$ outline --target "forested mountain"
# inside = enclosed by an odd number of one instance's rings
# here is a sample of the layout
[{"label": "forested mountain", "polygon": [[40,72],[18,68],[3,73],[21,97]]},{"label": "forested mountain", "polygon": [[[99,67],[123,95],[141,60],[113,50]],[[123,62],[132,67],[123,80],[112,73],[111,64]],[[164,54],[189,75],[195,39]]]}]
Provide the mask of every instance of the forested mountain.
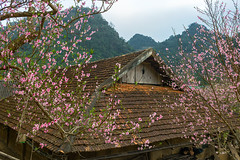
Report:
[{"label": "forested mountain", "polygon": [[[179,42],[179,38],[182,38],[183,48],[187,51],[191,51],[192,46],[189,43],[190,39],[188,35],[192,36],[197,33],[197,29],[201,26],[196,23],[191,24],[187,30],[183,32],[179,35],[173,36],[162,42],[156,42],[150,37],[139,34],[135,34],[127,43],[124,39],[119,37],[119,35],[113,27],[103,18],[101,14],[99,14],[89,19],[89,20],[86,24],[86,29],[89,25],[91,27],[91,31],[97,31],[92,36],[90,41],[83,41],[79,47],[80,48],[85,48],[88,50],[93,49],[93,56],[92,61],[117,56],[131,52],[135,50],[140,50],[145,49],[151,47],[155,49],[158,52],[164,55],[174,54],[174,55],[178,52]],[[23,53],[27,55],[31,50],[32,46],[24,45],[22,48]],[[57,61],[60,65],[63,55],[58,55]],[[73,9],[69,15],[70,16],[77,14]],[[75,33],[77,37],[81,36],[81,31]],[[66,36],[64,36],[63,41],[67,41],[68,37],[66,32]],[[170,49],[166,52],[166,48]],[[89,9],[85,9],[86,12]]]},{"label": "forested mountain", "polygon": [[[89,18],[88,21],[84,27],[86,28],[91,27],[90,33],[92,31],[97,31],[91,36],[91,40],[84,41],[82,42],[80,47],[82,47],[88,50],[93,49],[93,56],[92,61],[98,60],[101,59],[108,58],[121,55],[133,51],[133,50],[128,43],[126,43],[124,39],[119,37],[119,35],[113,27],[103,18],[101,14],[97,14],[92,17]],[[70,16],[76,14],[74,10],[68,15]],[[76,35],[80,36],[82,31],[78,31],[77,33],[76,31]],[[82,11],[88,12],[88,8],[86,8]]]},{"label": "forested mountain", "polygon": [[138,50],[142,50],[148,48],[155,48],[157,46],[157,42],[156,42],[150,37],[139,34],[135,34],[128,42],[129,45],[133,47],[133,49]]},{"label": "forested mountain", "polygon": [[[200,34],[199,29],[202,25],[201,25],[197,23],[191,23],[188,28],[180,34],[179,35],[171,36],[166,40],[160,43],[158,43],[157,47],[155,47],[156,50],[161,53],[166,53],[166,49],[166,48],[170,49],[167,51],[168,54],[170,54],[168,53],[176,55],[175,54],[180,51],[179,50],[178,48],[180,47],[179,39],[181,39],[182,46],[184,51],[188,52],[189,54],[192,50],[192,48],[193,36],[196,35],[200,37],[206,36]],[[207,28],[203,26],[205,29]],[[207,36],[209,36],[208,34]]]},{"label": "forested mountain", "polygon": [[[168,55],[168,56],[172,55],[176,55],[179,51],[178,49],[180,45],[179,43],[179,39],[181,39],[183,48],[186,52],[191,52],[192,50],[192,46],[191,44],[192,40],[191,38],[196,34],[199,36],[204,36],[200,34],[198,30],[201,26],[200,24],[196,23],[191,23],[188,28],[180,34],[173,36],[173,35],[169,37],[169,38],[162,42],[156,42],[150,37],[149,37],[142,35],[137,34],[132,37],[128,42],[128,44],[132,46],[135,50],[139,50],[143,48],[141,47],[147,48],[151,47],[153,48],[158,52],[164,55]],[[168,51],[166,51],[166,48],[168,48]]]},{"label": "forested mountain", "polygon": [[95,50],[94,51],[93,56],[93,60],[95,60],[112,57],[121,55],[133,51],[133,50],[128,43],[126,43],[124,39],[119,37],[119,36],[118,32],[114,31],[116,30],[110,26],[108,22],[104,19],[103,19],[101,15],[95,15],[94,18],[89,19],[89,24],[91,27],[93,31],[99,30],[97,32],[93,34],[92,39],[89,41],[85,41],[84,43],[84,47]]},{"label": "forested mountain", "polygon": [[[84,41],[80,45],[76,46],[80,49],[82,49],[88,51],[93,50],[92,58],[91,61],[117,56],[128,53],[134,51],[134,49],[122,38],[120,38],[118,33],[114,28],[110,26],[108,22],[103,18],[101,14],[97,14],[92,17],[89,18],[87,23],[86,23],[81,27],[87,29],[90,25],[91,29],[89,32],[96,31],[91,37],[91,40],[87,40],[86,41],[84,37],[80,38]],[[26,44],[21,48],[21,52],[26,55],[30,54],[32,52],[32,48],[30,45]],[[70,17],[74,15],[79,13],[76,12],[76,10],[72,10],[64,20],[65,21],[71,20],[70,19]],[[61,65],[64,55],[58,54],[57,59],[56,57],[58,65]],[[76,35],[76,39],[80,39],[79,38],[82,34],[83,30],[79,31],[77,31],[73,34]],[[66,31],[64,37],[62,40],[63,42],[68,40],[71,35],[69,35]],[[59,46],[54,47],[50,46],[51,49],[56,50],[60,50]],[[88,8],[84,8],[82,12],[88,12]],[[69,32],[70,32],[72,28],[68,28]],[[72,47],[70,46],[65,46],[68,47]]]}]

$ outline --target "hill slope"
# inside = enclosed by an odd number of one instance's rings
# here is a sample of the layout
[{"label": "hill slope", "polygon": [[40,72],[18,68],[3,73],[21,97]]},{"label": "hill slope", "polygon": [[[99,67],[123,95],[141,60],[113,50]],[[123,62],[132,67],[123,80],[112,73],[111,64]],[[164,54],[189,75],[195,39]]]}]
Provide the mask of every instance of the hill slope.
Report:
[{"label": "hill slope", "polygon": [[84,45],[85,45],[86,48],[94,50],[93,59],[94,60],[118,56],[133,51],[129,44],[127,44],[123,38],[120,38],[118,32],[114,31],[116,30],[110,26],[108,22],[104,19],[103,19],[101,15],[95,15],[94,18],[89,19],[89,24],[91,27],[93,31],[98,30],[97,32],[93,34],[92,39],[89,41],[85,41]]},{"label": "hill slope", "polygon": [[166,53],[166,48],[170,49],[169,50],[168,53],[174,54],[174,55],[179,52],[178,48],[180,47],[179,40],[180,39],[181,39],[183,50],[189,53],[192,51],[192,38],[195,34],[196,35],[200,37],[203,37],[203,35],[200,35],[198,28],[202,27],[201,26],[201,25],[197,23],[193,23],[191,24],[190,24],[186,31],[183,31],[182,34],[177,35],[173,36],[171,36],[166,40],[158,44],[155,48],[158,52],[162,53]]},{"label": "hill slope", "polygon": [[148,48],[155,48],[157,46],[157,42],[156,42],[150,37],[139,34],[135,34],[128,42],[129,45],[132,46],[133,49],[138,50],[142,50]]},{"label": "hill slope", "polygon": [[[119,35],[114,28],[110,26],[108,22],[103,18],[101,14],[97,14],[90,18],[89,18],[87,23],[82,27],[86,28],[91,27],[90,34],[92,30],[93,31],[97,31],[91,36],[91,40],[84,40],[84,38],[79,38],[82,34],[83,30],[74,32],[76,33],[73,34],[76,35],[76,39],[83,39],[83,43],[77,44],[78,49],[83,49],[88,51],[93,50],[92,60],[91,61],[118,56],[130,52],[134,51],[130,46],[124,39],[119,37]],[[32,47],[28,44],[24,44],[21,48],[22,53],[27,55],[31,53],[32,51]],[[74,15],[78,14],[75,9],[74,9],[69,12],[68,17],[65,18],[64,21],[69,21],[71,16]],[[61,65],[62,59],[63,61],[64,54],[58,54],[56,60],[57,58],[58,65]],[[62,42],[67,41],[70,39],[68,33],[64,31],[64,37],[63,35]],[[61,50],[60,46],[50,46],[50,49],[56,49]],[[88,12],[88,8],[84,8],[83,11]],[[70,33],[70,30],[74,28],[68,28],[68,32]],[[70,46],[65,46],[68,47],[72,47]]]},{"label": "hill slope", "polygon": [[[165,55],[166,54],[174,54],[178,53],[179,43],[179,39],[181,39],[183,47],[183,49],[187,52],[191,52],[192,48],[192,45],[188,42],[191,42],[191,38],[189,37],[193,37],[196,33],[197,34],[199,35],[198,28],[202,25],[195,23],[191,23],[193,24],[190,24],[186,31],[183,31],[182,34],[177,35],[173,36],[173,35],[169,37],[169,38],[162,42],[156,42],[150,37],[148,37],[143,35],[135,34],[128,42],[129,45],[136,50],[138,50],[142,48],[147,48],[151,47],[155,49],[156,51]],[[168,50],[170,51],[166,52],[166,48],[170,49]]]}]

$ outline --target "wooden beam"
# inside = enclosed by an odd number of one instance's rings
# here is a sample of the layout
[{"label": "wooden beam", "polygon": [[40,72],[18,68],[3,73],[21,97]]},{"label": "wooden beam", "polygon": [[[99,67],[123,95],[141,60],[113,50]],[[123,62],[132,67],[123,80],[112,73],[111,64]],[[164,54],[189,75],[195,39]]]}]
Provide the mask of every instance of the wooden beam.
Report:
[{"label": "wooden beam", "polygon": [[7,158],[11,160],[21,160],[10,155],[0,151],[0,155]]},{"label": "wooden beam", "polygon": [[103,160],[117,158],[121,157],[130,156],[141,154],[147,153],[155,151],[164,150],[173,148],[182,147],[193,145],[193,143],[189,142],[188,143],[184,143],[178,144],[167,146],[155,148],[147,149],[143,150],[139,150],[127,152],[111,155],[104,156],[100,157],[88,158],[82,160]]}]

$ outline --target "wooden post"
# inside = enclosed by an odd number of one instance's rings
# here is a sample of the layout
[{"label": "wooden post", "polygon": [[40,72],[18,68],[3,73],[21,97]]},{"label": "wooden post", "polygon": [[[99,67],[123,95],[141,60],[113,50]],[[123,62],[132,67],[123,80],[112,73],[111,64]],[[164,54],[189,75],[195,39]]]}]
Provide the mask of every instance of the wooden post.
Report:
[{"label": "wooden post", "polygon": [[21,160],[25,160],[26,150],[26,144],[24,143],[22,143],[22,149]]},{"label": "wooden post", "polygon": [[8,130],[10,130],[8,126],[7,127],[7,138],[6,136],[7,142],[7,148],[9,144],[9,135],[10,131]]}]

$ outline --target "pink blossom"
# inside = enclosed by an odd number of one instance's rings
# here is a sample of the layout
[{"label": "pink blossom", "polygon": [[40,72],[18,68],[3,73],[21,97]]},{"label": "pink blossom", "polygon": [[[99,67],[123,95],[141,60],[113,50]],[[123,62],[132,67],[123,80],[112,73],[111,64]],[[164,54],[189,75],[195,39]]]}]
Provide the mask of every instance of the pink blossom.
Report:
[{"label": "pink blossom", "polygon": [[41,149],[46,146],[47,146],[47,144],[41,143],[39,144]]},{"label": "pink blossom", "polygon": [[29,63],[30,59],[31,58],[25,57],[25,63]]},{"label": "pink blossom", "polygon": [[19,63],[21,66],[22,62],[22,59],[21,58],[17,58],[18,65]]},{"label": "pink blossom", "polygon": [[162,119],[164,117],[161,115],[160,114],[159,119]]},{"label": "pink blossom", "polygon": [[48,88],[45,90],[49,93],[51,90],[52,89]]},{"label": "pink blossom", "polygon": [[70,115],[74,113],[74,108],[70,108],[69,107],[68,112]]},{"label": "pink blossom", "polygon": [[230,89],[236,89],[236,86],[229,86]]}]

